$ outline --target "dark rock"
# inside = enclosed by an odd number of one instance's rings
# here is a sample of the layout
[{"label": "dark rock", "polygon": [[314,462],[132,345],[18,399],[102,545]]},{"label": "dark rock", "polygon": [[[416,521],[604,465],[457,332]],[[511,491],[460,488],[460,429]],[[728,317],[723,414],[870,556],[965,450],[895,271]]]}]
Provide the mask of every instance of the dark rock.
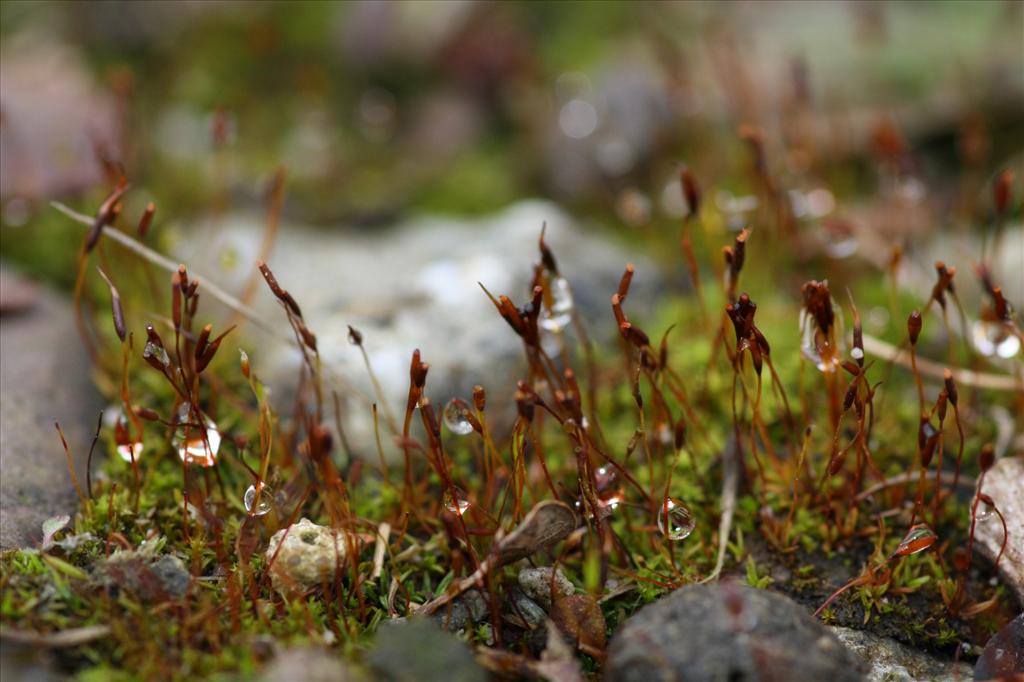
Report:
[{"label": "dark rock", "polygon": [[450,632],[456,632],[472,626],[487,619],[490,612],[486,599],[480,591],[473,589],[466,592],[441,609],[431,616],[444,629]]},{"label": "dark rock", "polygon": [[876,635],[869,632],[849,628],[835,627],[831,630],[851,652],[863,661],[868,668],[867,678],[868,682],[914,682],[918,680],[930,680],[934,682],[953,682],[969,679],[972,674],[971,666],[965,662],[939,659],[927,653],[909,647],[893,639]]},{"label": "dark rock", "polygon": [[[33,291],[34,301],[17,315],[0,315],[0,486],[0,549],[34,546],[42,540],[41,524],[49,517],[74,513],[77,502],[54,421],[59,421],[67,436],[81,486],[85,486],[85,461],[95,423],[102,406],[89,378],[89,361],[78,339],[70,306],[54,293],[38,287]],[[10,273],[5,273],[4,283],[10,280]]]},{"label": "dark rock", "polygon": [[852,682],[864,679],[856,659],[829,630],[793,601],[779,594],[730,583],[726,584],[686,586],[642,609],[625,623],[614,636],[608,652],[606,679],[617,682],[676,680],[691,682],[738,680],[764,680]]},{"label": "dark rock", "polygon": [[486,678],[484,670],[478,666],[471,650],[466,643],[444,632],[428,620],[411,620],[384,625],[378,632],[376,642],[366,659],[367,664],[374,674],[374,678],[383,682],[419,682],[427,680],[443,680],[447,682],[483,682]]},{"label": "dark rock", "polygon": [[975,667],[974,680],[1017,679],[1024,675],[1024,613],[1022,613],[992,637],[986,645]]},{"label": "dark rock", "polygon": [[530,630],[535,629],[547,619],[547,612],[536,602],[525,594],[520,586],[513,586],[509,592],[510,612],[506,617],[511,622]]}]

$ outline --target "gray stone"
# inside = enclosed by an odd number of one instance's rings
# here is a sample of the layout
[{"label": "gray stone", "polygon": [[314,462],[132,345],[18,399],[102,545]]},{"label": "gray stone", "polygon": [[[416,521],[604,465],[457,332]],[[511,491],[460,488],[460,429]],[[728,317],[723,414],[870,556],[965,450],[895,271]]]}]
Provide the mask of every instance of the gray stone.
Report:
[{"label": "gray stone", "polygon": [[[85,487],[85,461],[95,423],[102,406],[88,376],[90,364],[78,338],[70,306],[56,294],[40,287],[34,290],[30,304],[18,305],[18,315],[3,314],[0,318],[0,488],[0,549],[33,546],[42,540],[41,525],[47,518],[63,514],[73,514],[78,503],[54,421],[59,421],[68,439],[81,485]],[[3,282],[18,282],[22,282],[6,271]]]},{"label": "gray stone", "polygon": [[[982,492],[990,496],[1005,520],[1007,527],[1005,551],[1000,559],[999,574],[1004,583],[1013,591],[1020,603],[1024,605],[1024,456],[1013,456],[998,459],[993,467],[985,475]],[[977,550],[992,562],[998,557],[1004,538],[1003,527],[995,513],[990,513],[976,522],[975,539]],[[985,508],[986,504],[980,503],[979,511]]]},{"label": "gray stone", "polygon": [[[521,341],[498,314],[478,284],[482,283],[496,296],[506,293],[518,306],[526,303],[533,264],[539,260],[538,241],[542,224],[547,223],[546,239],[572,289],[576,306],[593,336],[604,339],[617,333],[609,302],[628,261],[637,264],[627,310],[641,324],[644,310],[652,304],[661,279],[655,266],[634,248],[607,240],[592,227],[580,225],[554,203],[526,200],[491,216],[476,219],[422,217],[370,234],[282,225],[268,262],[279,281],[296,299],[311,330],[316,333],[329,388],[337,388],[344,401],[352,439],[375,457],[370,404],[376,401],[359,349],[348,342],[348,324],[362,332],[366,351],[380,380],[386,404],[400,417],[408,390],[410,354],[417,347],[431,367],[426,392],[439,409],[453,396],[469,400],[473,385],[482,383],[488,392],[488,413],[493,420],[514,416],[514,382],[524,370]],[[258,256],[263,217],[235,215],[190,240],[184,232],[174,255],[191,268],[234,292],[243,290]],[[250,337],[237,342],[247,349],[255,370],[280,397],[286,397],[297,376],[300,360],[294,345],[249,326],[242,331]],[[287,329],[284,313],[262,283],[252,305],[274,328]]]},{"label": "gray stone", "polygon": [[930,680],[936,682],[954,682],[971,679],[973,672],[972,667],[967,663],[942,660],[924,652],[909,647],[891,638],[877,636],[869,632],[841,627],[832,627],[832,631],[846,647],[868,667],[867,682],[914,682],[918,680]]},{"label": "gray stone", "polygon": [[483,682],[486,678],[485,672],[476,662],[469,646],[464,642],[441,630],[429,620],[409,620],[396,623],[388,623],[379,629],[374,647],[367,656],[366,663],[374,674],[374,678],[383,682],[419,682],[427,680],[443,680],[447,682]]},{"label": "gray stone", "polygon": [[614,682],[650,682],[660,680],[683,680],[690,682],[737,680],[766,680],[852,682],[863,679],[857,660],[829,630],[793,601],[779,594],[731,583],[686,586],[642,609],[624,623],[613,638],[608,651],[605,679]]},{"label": "gray stone", "polygon": [[531,630],[535,629],[547,619],[547,613],[539,604],[525,594],[519,586],[513,586],[509,595],[511,617],[514,622]]},{"label": "gray stone", "polygon": [[285,593],[310,590],[321,586],[332,579],[337,568],[343,568],[348,546],[343,533],[314,523],[304,518],[287,529],[281,529],[271,537],[265,555],[268,563],[273,559],[271,567],[271,578],[276,589]]},{"label": "gray stone", "polygon": [[440,624],[442,628],[450,632],[456,632],[486,620],[490,613],[488,602],[479,590],[473,589],[467,591],[433,614],[431,618]]},{"label": "gray stone", "polygon": [[[553,592],[555,597],[567,597],[575,592],[575,588],[571,581],[560,571],[547,567],[532,567],[521,570],[517,577],[520,586],[528,597],[534,600],[546,610],[551,608]],[[552,592],[552,572],[555,574]]]}]

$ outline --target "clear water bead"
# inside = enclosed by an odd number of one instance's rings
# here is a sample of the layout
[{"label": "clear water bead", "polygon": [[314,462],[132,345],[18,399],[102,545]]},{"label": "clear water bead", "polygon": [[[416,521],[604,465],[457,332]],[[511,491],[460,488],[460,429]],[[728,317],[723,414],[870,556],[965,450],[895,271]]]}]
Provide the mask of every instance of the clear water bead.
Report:
[{"label": "clear water bead", "polygon": [[1011,358],[1017,355],[1021,347],[1020,339],[1004,324],[998,322],[983,320],[974,321],[971,333],[973,344],[979,353],[987,357]]},{"label": "clear water bead", "polygon": [[[834,337],[836,341],[836,347],[830,347],[829,341],[821,336],[814,316],[805,308],[801,308],[799,319],[801,338],[801,350],[803,355],[814,364],[820,371],[825,372],[835,371],[838,367],[843,349],[843,327],[840,313],[836,314],[834,320]],[[838,310],[837,304],[833,301],[832,305],[834,310]]]},{"label": "clear water bead", "polygon": [[[243,500],[246,511],[253,516],[261,516],[266,514],[272,509],[272,504],[273,492],[261,482],[248,487],[244,494]],[[257,488],[260,492],[258,503],[254,506],[256,502]]]},{"label": "clear water bead", "polygon": [[443,418],[446,428],[453,433],[457,435],[467,435],[473,432],[474,428],[472,423],[469,418],[469,405],[459,398],[453,398],[447,404],[443,412]]},{"label": "clear water bead", "polygon": [[165,367],[169,366],[170,362],[170,359],[165,348],[148,341],[144,347],[143,354],[143,358],[155,358]]},{"label": "clear water bead", "polygon": [[186,463],[206,467],[210,467],[215,464],[221,439],[217,426],[205,413],[199,412],[205,432],[195,420],[195,415],[189,403],[182,403],[177,413],[177,419],[178,427],[174,438],[174,442],[180,458]]},{"label": "clear water bead", "polygon": [[443,502],[446,509],[450,512],[461,516],[468,510],[471,505],[464,491],[454,488],[445,491]]},{"label": "clear water bead", "polygon": [[545,330],[556,333],[560,332],[569,325],[574,305],[573,295],[568,281],[564,277],[556,276],[549,281],[550,300],[550,308],[545,298],[544,306],[538,324]]},{"label": "clear water bead", "polygon": [[657,522],[658,528],[666,538],[672,541],[680,541],[689,536],[695,528],[696,523],[689,509],[679,501],[667,497],[659,507]]},{"label": "clear water bead", "polygon": [[116,450],[120,457],[127,462],[138,461],[143,450],[144,446],[142,442],[130,443],[117,445]]}]

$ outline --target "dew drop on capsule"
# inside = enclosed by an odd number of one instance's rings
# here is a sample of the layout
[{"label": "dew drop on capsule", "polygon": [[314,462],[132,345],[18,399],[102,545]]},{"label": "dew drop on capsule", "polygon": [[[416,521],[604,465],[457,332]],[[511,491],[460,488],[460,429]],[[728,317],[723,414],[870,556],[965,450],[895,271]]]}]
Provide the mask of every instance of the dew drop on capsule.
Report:
[{"label": "dew drop on capsule", "polygon": [[152,342],[147,342],[144,347],[143,354],[143,358],[155,358],[165,367],[169,366],[170,360],[166,349]]},{"label": "dew drop on capsule", "polygon": [[971,334],[973,344],[979,353],[987,357],[1013,358],[1021,349],[1021,341],[1006,325],[998,322],[983,320],[976,320],[972,326]]},{"label": "dew drop on capsule", "polygon": [[689,509],[682,503],[671,498],[665,498],[659,508],[657,522],[658,528],[667,539],[673,541],[681,541],[690,535],[695,527],[696,523]]},{"label": "dew drop on capsule", "polygon": [[215,423],[205,413],[199,412],[202,423],[205,428],[205,438],[198,424],[192,421],[195,417],[189,403],[183,403],[179,408],[177,415],[178,429],[173,439],[180,458],[187,464],[194,464],[205,467],[210,467],[215,464],[221,440],[220,434]]},{"label": "dew drop on capsule", "polygon": [[902,556],[907,556],[921,552],[929,548],[937,541],[938,537],[926,524],[915,524],[907,533],[897,548],[895,555]]},{"label": "dew drop on capsule", "polygon": [[460,516],[464,514],[471,505],[467,498],[466,494],[457,487],[452,490],[446,490],[443,501],[444,505],[449,512]]},{"label": "dew drop on capsule", "polygon": [[547,331],[560,332],[570,323],[574,304],[571,288],[568,282],[564,277],[556,276],[549,281],[549,288],[551,296],[550,308],[545,303],[539,322],[540,326]]},{"label": "dew drop on capsule", "polygon": [[446,428],[453,433],[457,435],[468,435],[474,430],[473,426],[468,416],[469,412],[468,405],[463,401],[457,398],[453,398],[447,404],[443,412],[443,418]]},{"label": "dew drop on capsule", "polygon": [[[246,511],[253,516],[262,516],[268,513],[272,507],[273,492],[261,482],[255,485],[250,485],[247,489],[244,494],[243,500]],[[257,488],[259,488],[260,493],[258,503],[256,502]]]},{"label": "dew drop on capsule", "polygon": [[126,462],[138,461],[138,460],[144,448],[143,442],[134,440],[129,433],[127,421],[122,409],[115,423],[114,432],[117,453]]}]

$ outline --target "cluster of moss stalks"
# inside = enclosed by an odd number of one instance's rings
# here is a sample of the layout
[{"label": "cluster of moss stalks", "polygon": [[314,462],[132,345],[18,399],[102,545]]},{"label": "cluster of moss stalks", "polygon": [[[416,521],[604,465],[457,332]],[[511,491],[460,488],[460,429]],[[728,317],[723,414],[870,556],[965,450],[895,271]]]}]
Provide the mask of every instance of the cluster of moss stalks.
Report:
[{"label": "cluster of moss stalks", "polygon": [[[478,575],[492,615],[460,632],[472,644],[534,656],[523,628],[501,617],[521,563],[488,563],[498,543],[537,503],[557,498],[573,508],[578,530],[522,561],[559,567],[600,609],[608,636],[637,609],[680,585],[728,576],[787,593],[815,609],[847,581],[855,581],[820,614],[825,621],[866,628],[947,653],[962,643],[977,644],[1009,617],[1011,599],[975,551],[966,557],[978,460],[996,434],[979,413],[993,405],[1020,406],[1021,394],[956,382],[958,366],[984,369],[984,360],[948,331],[946,311],[953,306],[952,276],[941,272],[931,301],[894,290],[884,272],[849,280],[842,296],[829,293],[827,262],[803,261],[768,245],[775,240],[797,240],[809,229],[782,210],[772,183],[763,179],[760,210],[747,230],[732,234],[715,208],[702,205],[696,179],[684,171],[681,185],[691,208],[680,235],[689,289],[666,292],[644,324],[630,317],[632,266],[626,267],[601,328],[586,329],[571,299],[572,272],[561,272],[541,233],[530,290],[490,296],[498,314],[473,324],[507,324],[523,344],[521,375],[513,395],[500,395],[484,375],[472,397],[433,393],[428,359],[410,348],[410,387],[404,414],[394,414],[380,393],[363,397],[376,429],[375,443],[349,445],[340,406],[354,395],[319,358],[318,343],[297,302],[264,263],[259,270],[282,309],[280,320],[249,319],[249,309],[181,266],[165,287],[160,267],[128,232],[123,183],[90,219],[83,239],[75,298],[104,392],[122,409],[116,425],[100,428],[77,515],[41,547],[5,552],[0,559],[3,627],[40,636],[96,625],[105,627],[58,650],[59,664],[84,679],[169,679],[256,671],[275,646],[326,642],[357,662],[383,621],[410,615]],[[269,536],[302,517],[339,529],[348,548],[333,580],[301,592],[276,589],[265,553]],[[293,343],[302,356],[293,405],[276,413],[259,378],[261,354],[236,332],[218,336],[201,323],[212,298],[233,305],[232,317],[257,335],[277,329],[260,343]],[[180,598],[98,578],[110,555],[129,551],[176,555],[193,578]],[[895,322],[920,309],[917,332],[892,322],[875,331],[887,353],[866,350],[859,310],[880,310]],[[600,670],[603,638],[563,628],[589,671]],[[213,446],[202,422],[213,418],[220,447],[210,463],[179,458],[182,438],[199,438],[201,450]],[[947,376],[918,373],[918,359],[945,357]],[[350,341],[371,356],[374,342],[353,328]],[[154,216],[150,206],[139,222],[144,237]],[[1019,334],[1011,311],[997,322]],[[142,442],[136,459],[118,456]]]}]

